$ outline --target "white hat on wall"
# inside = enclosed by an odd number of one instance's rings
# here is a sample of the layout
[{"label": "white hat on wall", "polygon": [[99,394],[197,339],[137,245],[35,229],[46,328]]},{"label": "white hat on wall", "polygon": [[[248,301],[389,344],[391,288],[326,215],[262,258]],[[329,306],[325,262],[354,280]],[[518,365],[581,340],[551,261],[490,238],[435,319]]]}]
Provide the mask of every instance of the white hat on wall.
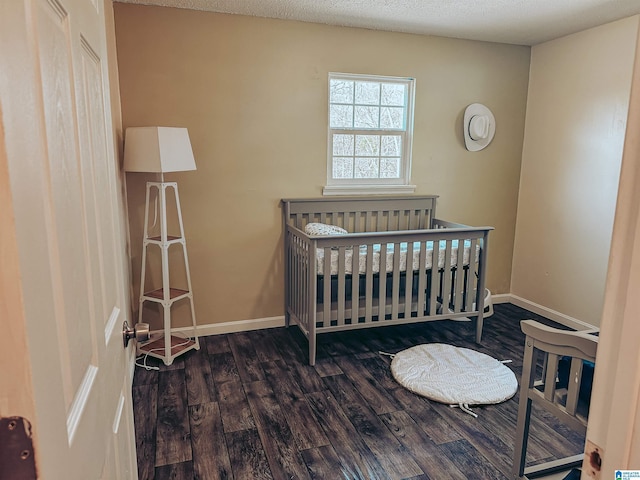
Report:
[{"label": "white hat on wall", "polygon": [[475,103],[468,106],[465,111],[463,127],[464,131],[465,147],[470,151],[478,151],[484,149],[493,140],[496,125],[494,116],[490,110],[485,106],[479,103]]}]

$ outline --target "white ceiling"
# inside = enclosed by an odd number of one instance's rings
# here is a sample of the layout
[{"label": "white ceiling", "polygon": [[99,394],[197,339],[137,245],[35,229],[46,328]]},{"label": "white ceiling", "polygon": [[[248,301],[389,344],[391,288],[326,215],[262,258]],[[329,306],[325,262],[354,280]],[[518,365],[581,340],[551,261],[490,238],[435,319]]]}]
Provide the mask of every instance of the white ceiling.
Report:
[{"label": "white ceiling", "polygon": [[115,0],[119,2],[164,6],[236,14],[384,30],[526,45],[533,45],[625,17],[640,13],[640,0]]}]

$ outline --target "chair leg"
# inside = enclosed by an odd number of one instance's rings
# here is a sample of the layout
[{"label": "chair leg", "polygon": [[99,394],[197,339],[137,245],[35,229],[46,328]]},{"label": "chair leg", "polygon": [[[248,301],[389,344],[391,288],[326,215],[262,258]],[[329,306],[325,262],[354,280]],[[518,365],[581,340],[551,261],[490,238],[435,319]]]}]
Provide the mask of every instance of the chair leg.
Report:
[{"label": "chair leg", "polygon": [[[514,449],[513,464],[513,480],[521,479],[523,477],[526,464],[526,454],[528,438],[532,401],[526,397],[526,391],[525,396],[521,398],[518,410],[518,417]],[[524,403],[521,399],[524,398]]]},{"label": "chair leg", "polygon": [[520,395],[518,411],[518,416],[514,448],[512,475],[513,479],[519,479],[523,477],[526,464],[526,454],[531,412],[532,402],[529,396],[529,389],[533,387],[535,365],[533,361],[534,352],[532,339],[526,338],[523,366],[520,389]]}]

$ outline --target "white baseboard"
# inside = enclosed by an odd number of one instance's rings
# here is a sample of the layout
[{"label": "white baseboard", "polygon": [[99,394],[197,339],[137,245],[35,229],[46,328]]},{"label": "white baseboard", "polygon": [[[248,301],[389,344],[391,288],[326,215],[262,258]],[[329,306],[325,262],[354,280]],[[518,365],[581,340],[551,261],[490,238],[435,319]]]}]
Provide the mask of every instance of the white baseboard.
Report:
[{"label": "white baseboard", "polygon": [[[203,336],[242,332],[254,330],[282,327],[286,324],[284,316],[271,317],[243,320],[196,326],[196,332],[197,336]],[[581,330],[594,328],[594,326],[587,323],[512,294],[492,294],[492,304],[510,303],[550,319],[560,324],[576,330]],[[189,335],[192,331],[191,327],[183,327],[174,329],[175,332],[180,332]]]},{"label": "white baseboard", "polygon": [[588,323],[561,313],[533,302],[512,294],[510,295],[510,303],[545,317],[567,327],[577,330],[593,329],[595,326]]},{"label": "white baseboard", "polygon": [[511,295],[509,294],[492,294],[491,298],[493,304],[510,303],[511,301]]},{"label": "white baseboard", "polygon": [[[271,317],[256,319],[243,320],[212,324],[200,325],[196,326],[196,333],[198,337],[203,336],[242,332],[247,331],[272,328],[281,327],[285,325],[285,316],[278,316],[276,317]],[[189,334],[193,331],[191,327],[174,328],[173,331]]]}]

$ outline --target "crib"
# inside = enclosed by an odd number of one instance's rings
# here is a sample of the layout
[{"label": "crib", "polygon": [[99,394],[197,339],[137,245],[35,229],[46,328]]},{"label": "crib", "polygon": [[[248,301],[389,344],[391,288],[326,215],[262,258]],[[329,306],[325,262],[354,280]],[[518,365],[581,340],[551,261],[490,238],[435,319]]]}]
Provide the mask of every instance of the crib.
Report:
[{"label": "crib", "polygon": [[[435,218],[436,195],[413,196],[331,197],[282,200],[284,246],[285,322],[288,327],[293,321],[308,339],[310,365],[315,365],[317,334],[330,332],[446,319],[475,318],[475,340],[481,342],[485,304],[485,280],[489,231],[493,227],[472,227]],[[329,226],[337,230],[344,229],[341,234],[308,234],[310,224]]]}]

